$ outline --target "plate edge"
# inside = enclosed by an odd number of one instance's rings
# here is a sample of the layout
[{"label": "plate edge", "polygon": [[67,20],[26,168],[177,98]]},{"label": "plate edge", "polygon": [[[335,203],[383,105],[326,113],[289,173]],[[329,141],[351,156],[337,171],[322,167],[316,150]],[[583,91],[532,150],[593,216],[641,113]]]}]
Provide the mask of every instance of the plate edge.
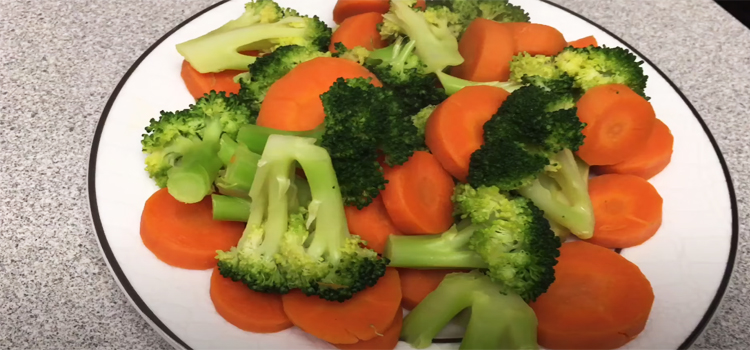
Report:
[{"label": "plate edge", "polygon": [[97,154],[102,132],[109,113],[119,93],[132,74],[149,54],[165,40],[185,25],[213,9],[229,1],[230,0],[220,0],[187,18],[163,35],[146,49],[136,60],[122,77],[109,97],[98,121],[91,144],[87,173],[87,192],[90,218],[98,241],[100,250],[109,269],[119,287],[125,294],[128,300],[151,327],[155,329],[169,344],[178,349],[193,350],[189,346],[172,332],[151,310],[139,296],[127,279],[114,256],[105,235],[99,215],[98,206],[96,199],[96,189],[95,178]]},{"label": "plate edge", "polygon": [[583,20],[613,37],[641,58],[659,74],[674,90],[688,107],[703,129],[711,144],[717,156],[726,180],[731,209],[732,227],[732,235],[727,263],[722,280],[712,301],[702,319],[684,342],[679,346],[677,350],[689,349],[712,320],[722,301],[732,277],[735,264],[738,247],[739,233],[738,210],[735,190],[729,169],[719,146],[716,140],[705,122],[693,105],[677,85],[659,68],[655,64],[626,41],[597,23],[576,12],[549,0],[538,0],[565,11]]}]

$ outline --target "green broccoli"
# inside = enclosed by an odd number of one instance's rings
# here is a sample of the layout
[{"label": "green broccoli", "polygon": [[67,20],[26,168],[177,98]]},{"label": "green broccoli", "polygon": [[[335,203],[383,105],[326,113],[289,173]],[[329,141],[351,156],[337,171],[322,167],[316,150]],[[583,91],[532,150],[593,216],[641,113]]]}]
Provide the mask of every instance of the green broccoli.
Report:
[{"label": "green broccoli", "polygon": [[441,235],[409,236],[390,236],[384,256],[389,259],[391,266],[410,268],[472,268],[487,269],[487,274],[504,288],[519,295],[525,300],[534,300],[545,292],[554,279],[554,266],[559,255],[560,239],[551,231],[549,222],[544,218],[544,214],[528,199],[503,192],[496,186],[485,186],[474,188],[466,184],[460,184],[455,188],[454,199],[457,215],[465,220]]},{"label": "green broccoli", "polygon": [[460,349],[468,350],[501,349],[538,349],[537,340],[538,321],[534,311],[522,298],[497,284],[477,270],[467,273],[453,273],[447,275],[434,291],[429,294],[405,317],[400,337],[416,349],[428,348],[437,334],[454,318],[464,311],[469,311],[470,315]]},{"label": "green broccoli", "polygon": [[360,208],[367,206],[385,187],[386,181],[383,176],[381,166],[378,161],[379,151],[385,153],[385,162],[389,165],[399,165],[404,163],[413,153],[423,145],[423,139],[419,136],[417,128],[407,114],[402,112],[402,107],[392,91],[371,85],[369,79],[359,78],[345,80],[341,77],[332,86],[329,91],[321,95],[325,113],[324,130],[320,144],[329,151],[341,186],[342,194],[347,205],[355,205]]},{"label": "green broccoli", "polygon": [[371,53],[372,52],[361,46],[359,46],[352,48],[347,48],[342,42],[338,42],[334,44],[337,52],[332,54],[333,57],[341,58],[356,62],[361,65],[364,65]]},{"label": "green broccoli", "polygon": [[312,17],[300,16],[296,11],[281,9],[277,4],[270,0],[259,0],[246,5],[246,13],[239,18],[226,24],[219,28],[200,37],[178,44],[176,49],[199,73],[219,72],[225,70],[245,70],[256,61],[256,57],[240,54],[246,50],[258,50],[270,52],[282,46],[293,45],[303,46],[323,52],[327,51],[332,33],[330,28],[316,16]]},{"label": "green broccoli", "polygon": [[436,74],[447,95],[452,95],[464,88],[470,86],[479,86],[481,85],[498,87],[510,92],[512,92],[524,86],[522,83],[512,82],[475,82],[463,79],[441,72],[437,72]]},{"label": "green broccoli", "polygon": [[523,87],[513,92],[496,113],[484,126],[484,145],[471,156],[468,179],[469,183],[475,186],[497,186],[502,190],[516,190],[522,195],[530,199],[553,221],[569,229],[579,238],[586,239],[592,237],[594,222],[592,205],[588,193],[587,182],[582,175],[573,153],[583,144],[584,136],[582,132],[585,125],[578,119],[572,97],[568,94],[559,94],[533,85]]},{"label": "green broccoli", "polygon": [[636,93],[646,98],[645,91],[648,77],[644,73],[641,66],[643,62],[637,60],[637,57],[626,49],[617,47],[612,48],[604,47],[598,47],[576,48],[568,47],[554,57],[549,57],[540,55],[532,56],[525,53],[514,57],[511,66],[511,81],[520,82],[524,79],[537,79],[536,76],[546,79],[553,79],[568,76],[573,80],[573,87],[584,92],[593,87],[601,85],[618,83],[626,85]]},{"label": "green broccoli", "polygon": [[389,12],[383,15],[384,21],[380,34],[385,38],[394,38],[406,35],[410,41],[414,42],[416,54],[425,65],[424,70],[427,73],[439,72],[450,66],[457,66],[465,62],[458,49],[458,42],[452,30],[448,24],[448,20],[437,21],[433,18],[433,22],[428,21],[426,13],[413,8],[414,0],[392,0]]},{"label": "green broccoli", "polygon": [[429,118],[438,106],[433,105],[429,105],[420,110],[418,113],[412,116],[412,121],[417,128],[418,134],[421,138],[425,138],[425,130],[427,122]]},{"label": "green broccoli", "polygon": [[401,105],[401,113],[407,115],[413,115],[426,106],[439,104],[447,98],[445,91],[438,87],[438,80],[436,75],[428,72],[427,68],[414,52],[416,45],[414,41],[405,42],[400,36],[393,44],[385,48],[373,51],[366,60],[365,66],[380,80],[385,88],[392,91]]},{"label": "green broccoli", "polygon": [[530,18],[528,14],[521,7],[511,4],[506,0],[436,0],[430,2],[428,9],[444,7],[458,17],[457,23],[462,29],[457,37],[465,30],[474,19],[478,18],[482,18],[498,22],[529,22]]},{"label": "green broccoli", "polygon": [[[244,283],[252,290],[269,293],[285,293],[298,288],[308,295],[316,295],[326,300],[345,301],[361,290],[374,285],[385,273],[387,260],[379,258],[376,252],[362,247],[363,243],[360,238],[349,233],[344,212],[344,204],[329,153],[321,147],[314,145],[315,139],[282,135],[270,135],[250,191],[250,213],[245,231],[237,246],[217,254],[219,271],[224,276]],[[304,171],[311,190],[311,202],[307,208],[290,205],[298,203],[294,184],[295,164],[299,164]]]},{"label": "green broccoli", "polygon": [[261,104],[264,99],[267,92],[271,85],[284,76],[295,67],[299,64],[313,59],[319,57],[330,56],[330,53],[325,53],[309,47],[294,45],[280,47],[273,52],[257,59],[254,63],[247,67],[249,71],[240,75],[237,79],[241,87],[238,93],[239,98],[256,114],[260,111]]},{"label": "green broccoli", "polygon": [[[211,166],[205,169],[208,173],[196,185],[196,197],[209,187],[219,169],[214,169],[216,164],[212,158],[217,155],[220,138],[223,132],[234,138],[241,126],[253,122],[253,117],[249,109],[234,96],[228,96],[223,92],[216,93],[212,91],[199,99],[187,109],[175,112],[162,111],[159,119],[151,119],[141,142],[143,152],[147,154],[146,163],[146,170],[159,187],[167,187],[171,169],[178,164],[184,171],[195,159],[190,154],[196,155],[201,154],[199,161],[211,159]],[[190,174],[181,170],[176,173],[180,176]],[[202,153],[209,150],[207,154]]]}]

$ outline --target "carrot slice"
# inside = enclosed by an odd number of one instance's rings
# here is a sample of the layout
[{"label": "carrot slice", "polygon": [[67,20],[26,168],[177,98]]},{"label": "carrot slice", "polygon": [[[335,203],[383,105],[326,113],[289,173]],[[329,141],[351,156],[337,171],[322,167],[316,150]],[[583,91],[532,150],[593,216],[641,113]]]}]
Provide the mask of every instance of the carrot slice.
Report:
[{"label": "carrot slice", "polygon": [[377,284],[356,294],[349,300],[342,302],[327,301],[316,296],[307,296],[298,289],[282,296],[283,308],[293,324],[312,335],[333,344],[351,344],[372,339],[386,331],[391,324],[397,312],[400,308],[401,294],[399,276],[397,270],[393,268],[387,268],[385,275],[381,277]]},{"label": "carrot slice", "polygon": [[615,86],[606,85],[593,88],[587,91],[577,104],[579,120],[587,124],[582,132],[585,136],[584,144],[579,148],[577,155],[589,165],[609,165],[621,162],[633,156],[643,149],[653,129],[656,118],[652,105],[646,100],[625,86],[618,84],[612,84]]},{"label": "carrot slice", "polygon": [[555,271],[555,281],[546,292],[530,305],[534,310],[538,319],[538,341],[541,346],[548,349],[616,349],[636,338],[644,329],[654,301],[654,294],[650,283],[637,266],[613,251],[587,242],[577,241],[562,245]]},{"label": "carrot slice", "polygon": [[389,236],[402,234],[395,226],[388,214],[383,203],[382,196],[377,196],[370,205],[360,210],[355,206],[351,206],[345,207],[345,212],[350,233],[357,235],[367,242],[367,247],[381,254],[383,253]]},{"label": "carrot slice", "polygon": [[408,310],[411,310],[419,304],[429,294],[437,288],[447,274],[466,271],[460,270],[424,269],[413,269],[399,268],[399,274],[401,281],[401,289],[403,297],[402,302],[402,306]]},{"label": "carrot slice", "polygon": [[476,82],[507,81],[510,74],[510,62],[517,51],[515,41],[510,27],[497,22],[481,18],[477,18],[470,23],[459,42],[459,51],[464,60],[462,64],[451,69],[451,74],[460,78]]},{"label": "carrot slice", "polygon": [[662,222],[662,214],[663,200],[653,185],[644,179],[634,175],[608,174],[593,178],[589,182],[589,192],[593,206],[595,218],[594,236],[588,242],[610,248],[626,248],[642,244],[657,232]]},{"label": "carrot slice", "polygon": [[386,331],[380,337],[379,335],[367,341],[362,341],[352,344],[335,344],[333,345],[339,349],[346,350],[390,350],[395,348],[398,344],[403,323],[403,310],[399,308],[393,321]]},{"label": "carrot slice", "polygon": [[536,23],[514,22],[509,23],[501,23],[500,25],[510,28],[515,44],[515,54],[526,52],[531,55],[543,55],[550,56],[557,55],[568,45],[561,32],[550,26]]},{"label": "carrot slice", "polygon": [[598,43],[594,36],[592,35],[593,36],[588,36],[580,39],[569,42],[568,41],[568,46],[571,46],[575,48],[585,48],[590,46],[597,47],[598,47]]},{"label": "carrot slice", "polygon": [[633,156],[617,164],[605,166],[595,167],[593,171],[600,174],[607,174],[611,173],[624,174],[629,174],[641,177],[647,180],[658,174],[666,168],[671,161],[673,150],[674,138],[668,126],[658,119],[655,122],[654,127],[642,150]]},{"label": "carrot slice", "polygon": [[167,187],[157,191],[147,200],[141,217],[140,232],[143,243],[160,260],[172,266],[186,269],[205,270],[216,266],[216,250],[227,250],[236,245],[242,235],[244,223],[217,221],[213,220],[211,198],[207,197],[200,202],[193,204],[187,204],[179,202],[168,193]]},{"label": "carrot slice", "polygon": [[400,166],[384,167],[384,177],[388,182],[385,189],[381,193],[385,207],[395,226],[402,232],[406,234],[435,234],[444,232],[454,224],[452,198],[454,187],[454,181],[450,174],[441,166],[439,161],[430,153],[417,150],[407,162]]},{"label": "carrot slice", "polygon": [[335,43],[341,43],[346,47],[350,49],[360,46],[370,51],[388,46],[387,42],[383,41],[377,27],[378,24],[383,22],[383,18],[382,14],[375,12],[368,12],[349,17],[343,21],[337,29],[333,33],[329,50],[334,53],[338,52],[335,48]]},{"label": "carrot slice", "polygon": [[371,78],[373,86],[383,86],[372,73],[357,63],[346,59],[329,57],[319,57],[299,64],[284,76],[271,85],[263,101],[256,124],[260,126],[287,131],[302,131],[314,129],[324,121],[325,115],[320,95],[326,92],[338,78],[350,79],[355,78]]},{"label": "carrot slice", "polygon": [[182,62],[181,76],[187,89],[194,98],[198,99],[213,90],[219,92],[223,91],[229,93],[238,93],[240,89],[240,84],[234,82],[234,77],[243,71],[229,70],[216,73],[201,73],[194,69],[186,60]]},{"label": "carrot slice", "polygon": [[425,128],[425,142],[430,150],[449,173],[464,183],[468,175],[471,155],[483,145],[483,126],[498,110],[509,94],[506,90],[500,88],[480,85],[467,87],[460,90],[441,103],[430,116]]},{"label": "carrot slice", "polygon": [[[388,12],[390,8],[390,0],[338,0],[333,11],[333,18],[335,23],[339,24],[348,18],[362,13],[373,12],[384,14]],[[423,11],[426,7],[426,3],[425,0],[417,0],[416,7],[421,8]]]},{"label": "carrot slice", "polygon": [[210,282],[210,297],[218,314],[231,324],[243,330],[256,333],[274,333],[292,327],[292,323],[284,312],[280,295],[255,292],[241,282],[236,282],[222,276],[216,266],[213,270]]}]

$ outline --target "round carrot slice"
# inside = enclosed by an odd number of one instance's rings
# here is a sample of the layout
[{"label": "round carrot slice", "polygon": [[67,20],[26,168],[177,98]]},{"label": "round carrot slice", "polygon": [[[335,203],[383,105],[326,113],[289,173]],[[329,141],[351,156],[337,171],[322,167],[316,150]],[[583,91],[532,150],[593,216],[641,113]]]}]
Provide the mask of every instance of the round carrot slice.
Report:
[{"label": "round carrot slice", "polygon": [[374,198],[372,203],[363,209],[359,209],[355,206],[349,206],[345,207],[345,211],[348,227],[351,234],[359,236],[367,242],[367,247],[381,254],[383,253],[389,236],[402,234],[394,225],[385,208],[381,196]]},{"label": "round carrot slice", "polygon": [[272,333],[281,331],[292,327],[292,323],[284,312],[280,295],[255,292],[241,282],[236,282],[222,276],[217,268],[214,268],[211,278],[210,287],[210,297],[218,314],[231,324],[243,330],[256,333]]},{"label": "round carrot slice", "polygon": [[451,74],[462,79],[478,82],[507,81],[510,75],[510,64],[514,55],[517,52],[514,39],[510,28],[497,22],[481,18],[477,18],[470,23],[459,42],[459,51],[464,60],[462,64],[452,68]]},{"label": "round carrot slice", "polygon": [[357,63],[346,59],[329,57],[319,57],[299,64],[283,77],[271,85],[264,99],[256,122],[259,126],[288,131],[302,131],[311,130],[323,123],[325,115],[320,95],[328,91],[335,81],[339,78],[349,79],[354,78],[371,78],[373,86],[383,86],[372,73]]},{"label": "round carrot slice", "polygon": [[626,344],[639,335],[644,329],[653,305],[654,295],[651,284],[637,266],[613,251],[596,245],[581,241],[562,244],[555,272],[555,280],[546,293],[542,295],[530,305],[534,310],[538,319],[538,341],[541,346],[548,349],[616,349]]},{"label": "round carrot slice", "polygon": [[318,338],[333,344],[352,344],[362,341],[368,341],[385,332],[392,323],[395,316],[400,307],[401,296],[399,276],[397,270],[393,268],[387,268],[385,275],[378,281],[376,285],[359,292],[350,299],[343,302],[327,301],[316,296],[307,296],[298,289],[282,296],[283,307],[287,315],[295,325],[304,331]]},{"label": "round carrot slice", "polygon": [[471,155],[484,144],[483,126],[498,110],[509,94],[506,90],[500,88],[488,86],[470,86],[460,90],[441,103],[430,116],[425,127],[425,142],[429,149],[449,173],[460,181],[465,182],[468,175]]},{"label": "round carrot slice", "polygon": [[241,237],[244,230],[244,223],[217,221],[213,220],[211,197],[206,197],[200,202],[193,204],[180,203],[169,194],[167,189],[163,188],[156,192],[147,200],[141,217],[140,232],[143,243],[160,260],[172,266],[186,269],[205,270],[216,266],[216,250],[227,250],[236,245]]},{"label": "round carrot slice", "polygon": [[593,170],[598,173],[609,174],[607,173],[629,174],[641,177],[647,180],[658,174],[666,168],[671,161],[673,150],[674,138],[668,126],[661,121],[657,119],[651,134],[642,150],[633,156],[622,162],[612,165],[596,167]]},{"label": "round carrot slice", "polygon": [[362,341],[352,344],[334,344],[338,349],[347,350],[393,350],[398,344],[403,323],[403,311],[400,307],[392,323],[384,333],[366,341]]},{"label": "round carrot slice", "polygon": [[380,33],[377,28],[377,25],[383,22],[383,18],[382,14],[375,12],[369,12],[356,15],[345,19],[337,29],[333,33],[329,50],[333,53],[339,52],[335,48],[335,43],[342,43],[346,48],[351,49],[360,46],[370,51],[388,46],[388,44],[381,37]]},{"label": "round carrot slice", "polygon": [[454,223],[452,198],[454,187],[454,181],[450,174],[445,170],[431,153],[417,150],[407,162],[400,166],[384,167],[384,177],[388,181],[385,190],[381,191],[383,202],[389,215],[398,229],[405,234],[434,234],[441,233],[449,229]]},{"label": "round carrot slice", "polygon": [[654,235],[660,227],[662,222],[662,214],[663,200],[653,185],[644,179],[634,175],[608,174],[593,178],[589,182],[589,192],[592,202],[595,218],[594,236],[586,241],[609,248],[625,248],[640,245]]},{"label": "round carrot slice", "polygon": [[515,22],[502,23],[502,25],[509,27],[513,36],[515,44],[515,54],[521,53],[525,52],[533,56],[537,55],[554,56],[561,52],[567,45],[562,33],[553,27],[537,23]]}]

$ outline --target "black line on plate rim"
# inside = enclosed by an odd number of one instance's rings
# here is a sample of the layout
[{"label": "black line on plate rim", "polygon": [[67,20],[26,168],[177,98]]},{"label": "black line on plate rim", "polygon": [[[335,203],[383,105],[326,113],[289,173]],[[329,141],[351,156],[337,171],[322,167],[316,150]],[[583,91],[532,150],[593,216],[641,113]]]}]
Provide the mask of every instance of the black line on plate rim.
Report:
[{"label": "black line on plate rim", "polygon": [[[132,301],[149,320],[174,341],[187,350],[192,349],[179,338],[165,325],[155,315],[137,294],[122,271],[110,248],[100,220],[96,199],[95,178],[97,153],[102,131],[110,110],[120,91],[131,75],[144,59],[160,44],[175,32],[193,20],[229,0],[221,0],[190,17],[165,34],[147,49],[134,63],[119,82],[105,106],[96,129],[92,144],[92,149],[90,155],[88,176],[89,198],[92,219],[100,245],[109,264],[124,290]],[[730,199],[732,222],[732,235],[729,255],[724,275],[716,294],[704,316],[696,327],[678,349],[688,349],[708,325],[720,304],[730,281],[735,262],[739,236],[738,219],[738,213],[735,193],[729,170],[720,148],[705,122],[687,98],[671,79],[645,56],[617,35],[589,19],[563,6],[547,0],[539,0],[545,3],[567,12],[585,21],[616,39],[641,58],[666,80],[673,89],[684,101],[700,124],[713,147],[721,165],[727,184]],[[433,343],[453,343],[460,342],[461,338],[435,339]],[[622,249],[616,249],[616,253],[621,253]]]},{"label": "black line on plate rim", "polygon": [[[720,305],[731,278],[736,259],[739,235],[737,202],[734,187],[728,167],[719,146],[707,125],[698,112],[685,95],[667,75],[647,58],[632,46],[618,36],[613,33],[602,26],[583,16],[561,5],[552,2],[548,0],[539,0],[545,3],[565,11],[583,20],[606,33],[616,39],[641,58],[657,72],[662,78],[666,80],[673,89],[682,99],[689,108],[703,129],[713,147],[718,158],[727,183],[727,187],[731,206],[732,228],[732,234],[729,254],[724,274],[722,280],[712,301],[702,319],[688,337],[677,349],[682,350],[690,348],[695,341],[702,333],[711,320]],[[622,252],[621,248],[618,253]]]},{"label": "black line on plate rim", "polygon": [[186,350],[193,349],[171,331],[152,311],[139,296],[127,279],[115,257],[109,245],[100,219],[96,197],[96,164],[99,144],[105,123],[112,106],[124,85],[132,74],[146,57],[159,45],[178,30],[195,19],[229,0],[222,0],[195,14],[179,24],[161,37],[148,48],[133,64],[118,83],[106,104],[99,120],[94,136],[89,160],[88,181],[89,204],[93,223],[100,246],[108,263],[126,294],[141,312],[147,318],[167,336]]}]

